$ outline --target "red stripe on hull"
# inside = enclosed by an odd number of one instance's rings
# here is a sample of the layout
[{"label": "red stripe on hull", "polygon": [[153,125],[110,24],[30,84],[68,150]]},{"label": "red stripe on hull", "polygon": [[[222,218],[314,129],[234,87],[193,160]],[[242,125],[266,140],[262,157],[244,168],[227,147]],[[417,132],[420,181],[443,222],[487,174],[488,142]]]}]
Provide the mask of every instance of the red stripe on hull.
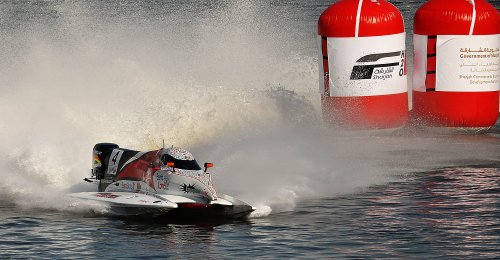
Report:
[{"label": "red stripe on hull", "polygon": [[191,203],[178,203],[178,208],[190,209],[194,209],[207,208],[211,206],[210,204]]}]

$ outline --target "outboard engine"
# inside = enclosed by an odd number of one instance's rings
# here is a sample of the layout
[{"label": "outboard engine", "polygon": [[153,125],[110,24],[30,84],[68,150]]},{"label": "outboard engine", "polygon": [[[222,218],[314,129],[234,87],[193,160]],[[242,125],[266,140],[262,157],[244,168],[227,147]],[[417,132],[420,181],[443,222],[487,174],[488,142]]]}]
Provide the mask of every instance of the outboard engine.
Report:
[{"label": "outboard engine", "polygon": [[112,143],[99,143],[94,146],[93,151],[93,156],[92,175],[93,177],[94,175],[97,180],[103,179],[107,168],[107,165],[111,152],[115,149],[120,147],[116,144]]}]

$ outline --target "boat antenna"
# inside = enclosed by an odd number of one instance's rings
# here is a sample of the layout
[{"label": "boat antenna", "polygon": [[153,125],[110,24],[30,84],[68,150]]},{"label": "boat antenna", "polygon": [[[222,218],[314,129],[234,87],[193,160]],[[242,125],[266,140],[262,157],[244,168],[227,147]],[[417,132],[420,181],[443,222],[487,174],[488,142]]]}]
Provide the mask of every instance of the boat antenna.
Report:
[{"label": "boat antenna", "polygon": [[165,148],[165,144],[164,139],[162,139],[163,149]]}]

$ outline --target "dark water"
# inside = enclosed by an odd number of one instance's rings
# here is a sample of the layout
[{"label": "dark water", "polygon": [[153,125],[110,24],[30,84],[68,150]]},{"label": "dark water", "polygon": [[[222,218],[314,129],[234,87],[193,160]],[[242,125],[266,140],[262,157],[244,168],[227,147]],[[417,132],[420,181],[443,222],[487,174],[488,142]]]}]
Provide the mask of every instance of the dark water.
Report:
[{"label": "dark water", "polygon": [[[188,89],[216,89],[220,85],[228,85],[241,92],[266,89],[275,84],[282,85],[304,96],[317,106],[316,31],[317,17],[332,1],[60,1],[1,1],[0,6],[0,29],[4,44],[0,45],[1,108],[13,112],[0,118],[0,145],[14,149],[0,153],[1,196],[0,201],[0,258],[175,258],[179,259],[290,258],[408,258],[412,259],[455,258],[498,259],[500,255],[500,125],[480,135],[428,133],[422,130],[405,130],[403,134],[373,136],[377,141],[371,144],[356,137],[340,142],[341,148],[327,145],[340,143],[321,136],[317,139],[299,134],[283,140],[318,156],[310,146],[319,147],[320,153],[337,155],[344,150],[349,155],[328,166],[329,158],[318,160],[286,151],[294,146],[283,146],[272,138],[259,140],[259,154],[267,155],[275,150],[286,155],[285,165],[299,162],[315,166],[304,174],[320,180],[290,188],[285,180],[297,178],[267,156],[250,157],[282,178],[273,187],[291,189],[297,196],[292,207],[275,210],[285,199],[269,199],[274,212],[267,216],[241,221],[174,223],[117,219],[88,211],[76,212],[59,203],[59,198],[44,195],[63,186],[71,186],[87,174],[89,148],[94,142],[106,140],[121,141],[125,135],[129,144],[144,143],[144,136],[160,128],[149,122],[157,120],[158,112],[139,111],[137,119],[125,103],[125,97],[151,91],[141,102],[149,103],[165,86],[156,82],[166,82],[168,93]],[[215,92],[203,106],[214,108],[202,116],[216,119],[221,126],[226,119],[237,125],[240,114],[230,113],[228,118],[217,118],[221,110],[239,110],[238,103],[253,103],[250,97],[230,97],[233,101],[216,107],[224,97]],[[245,199],[260,195],[266,198],[266,189],[250,188],[243,182],[268,175],[229,176],[221,174],[219,181],[221,188],[234,192],[251,190],[237,194]],[[85,89],[105,95],[108,87],[112,93],[105,100],[122,109],[111,127],[88,111],[104,100],[92,101],[94,94],[86,96]],[[185,120],[197,116],[189,106],[174,124],[188,132],[188,139],[172,135],[197,148],[197,154],[217,157],[205,151],[213,144],[192,141],[197,134]],[[392,1],[404,13],[410,50],[413,14],[423,1]],[[266,115],[275,107],[258,102],[259,106],[243,107],[260,116],[247,119],[252,124],[272,125]],[[219,126],[219,144],[225,149],[232,146],[220,140],[236,135],[236,140],[253,137],[246,132],[238,134]],[[143,124],[129,133],[114,126],[130,127],[129,119]],[[315,172],[332,167],[341,174],[333,177]],[[238,154],[237,148],[229,148],[223,162],[231,165],[231,154]],[[385,176],[383,180],[371,181],[372,170]],[[189,103],[195,95],[188,92],[181,101]],[[140,86],[131,85],[135,92],[123,91],[136,80]],[[292,112],[302,113],[299,105],[291,104]],[[200,59],[195,62],[184,62],[184,57]],[[169,107],[162,107],[161,114],[168,115]],[[175,88],[177,77],[182,81],[181,88]],[[207,126],[202,133],[209,134],[213,129]],[[500,1],[490,1],[499,9]],[[243,149],[256,149],[250,145],[243,145]],[[258,134],[267,130],[259,125]],[[116,75],[115,66],[124,73]],[[110,97],[120,97],[114,104]],[[42,106],[35,100],[44,98]],[[198,66],[207,61],[209,66]],[[153,107],[140,103],[140,107]]]},{"label": "dark water", "polygon": [[174,224],[130,221],[108,218],[66,214],[59,212],[24,211],[11,206],[2,206],[0,230],[2,239],[0,247],[3,257],[68,258],[163,258],[168,257],[183,258],[250,258],[254,257],[274,259],[279,258],[426,258],[458,258],[497,259],[499,254],[500,218],[499,204],[500,200],[499,168],[465,167],[412,174],[399,181],[371,187],[359,193],[325,199],[313,199],[300,202],[295,211],[276,214],[263,218],[221,223]]}]

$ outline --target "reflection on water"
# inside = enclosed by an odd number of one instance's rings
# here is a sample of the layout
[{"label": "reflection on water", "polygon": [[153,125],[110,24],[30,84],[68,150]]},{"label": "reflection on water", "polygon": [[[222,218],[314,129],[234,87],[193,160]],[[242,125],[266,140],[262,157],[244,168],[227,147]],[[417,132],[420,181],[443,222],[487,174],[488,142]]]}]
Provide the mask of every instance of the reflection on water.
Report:
[{"label": "reflection on water", "polygon": [[[303,253],[308,256],[321,257],[393,257],[402,258],[410,255],[418,258],[441,257],[461,257],[494,258],[499,252],[498,243],[500,236],[500,212],[499,208],[500,172],[498,168],[451,168],[438,171],[422,173],[406,176],[402,181],[374,187],[355,195],[328,199],[308,201],[297,208],[294,212],[278,214],[265,219],[253,220],[254,226],[252,234],[258,237],[258,241],[273,248],[278,247],[285,252],[297,252],[299,256]],[[277,238],[276,234],[281,232],[287,233]]]},{"label": "reflection on water", "polygon": [[[390,255],[396,252],[417,254],[428,257],[433,255],[442,256],[469,256],[494,257],[498,250],[497,245],[500,234],[499,188],[500,170],[496,168],[458,168],[417,174],[405,182],[384,185],[384,187],[374,188],[359,197],[367,202],[361,213],[359,219],[354,219],[360,226],[370,232],[374,243],[383,236],[385,246],[376,245],[378,249]],[[367,238],[366,234],[361,237]]]},{"label": "reflection on water", "polygon": [[499,221],[500,217],[499,210],[500,173],[498,169],[485,169],[465,168],[463,169],[449,169],[434,173],[418,186],[416,188],[419,194],[418,198],[418,208],[421,215],[419,221],[431,228],[440,232],[440,236],[444,238],[462,241],[463,249],[454,253],[451,249],[449,253],[459,256],[475,256],[480,253],[485,256],[494,257],[494,252],[488,252],[486,245],[490,244],[490,251],[499,240],[500,232]]},{"label": "reflection on water", "polygon": [[325,199],[313,199],[302,201],[294,211],[271,215],[265,218],[242,221],[179,223],[167,223],[160,221],[134,221],[111,218],[46,211],[25,211],[21,209],[4,207],[0,214],[1,257],[19,256],[40,257],[102,257],[161,258],[172,256],[183,258],[247,258],[251,257],[270,258],[304,257],[308,258],[383,257],[403,258],[409,256],[420,258],[439,257],[462,257],[495,258],[499,253],[498,243],[500,236],[500,168],[451,168],[402,176],[399,181],[372,187],[355,194]]}]

